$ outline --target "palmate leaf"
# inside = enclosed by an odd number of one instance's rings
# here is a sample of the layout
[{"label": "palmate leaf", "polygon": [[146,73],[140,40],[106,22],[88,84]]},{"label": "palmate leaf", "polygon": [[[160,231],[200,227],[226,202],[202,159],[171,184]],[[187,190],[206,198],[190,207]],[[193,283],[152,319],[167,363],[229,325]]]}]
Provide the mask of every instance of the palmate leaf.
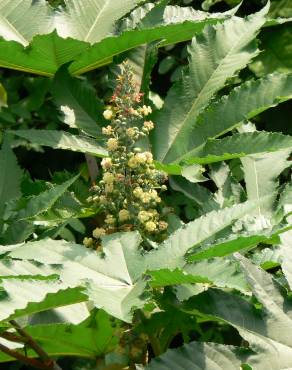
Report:
[{"label": "palmate leaf", "polygon": [[97,141],[87,136],[75,135],[59,130],[41,130],[32,129],[28,130],[24,130],[10,131],[14,134],[18,136],[26,139],[33,143],[40,145],[47,146],[51,147],[55,149],[61,149],[75,151],[90,154],[94,156],[103,157],[107,155],[107,151],[97,143]]},{"label": "palmate leaf", "polygon": [[196,157],[192,157],[192,158],[182,162],[186,164],[191,164],[195,163],[200,164],[207,164],[230,159],[243,157],[256,154],[264,154],[276,151],[292,148],[292,137],[290,136],[279,133],[256,131],[254,132],[249,132],[237,134],[220,139],[214,139],[208,140],[201,150],[196,153]]},{"label": "palmate leaf", "polygon": [[[178,230],[156,250],[142,255],[139,246],[141,238],[137,232],[116,234],[103,238],[103,255],[87,249],[83,246],[63,241],[47,239],[18,245],[4,246],[0,249],[1,253],[8,253],[10,258],[20,260],[19,262],[14,261],[7,272],[7,263],[0,261],[0,272],[2,265],[4,278],[6,283],[17,276],[22,280],[26,277],[32,279],[36,276],[43,276],[42,285],[45,292],[46,283],[54,284],[46,280],[51,279],[51,272],[58,275],[60,279],[60,289],[55,292],[67,288],[82,288],[82,295],[87,295],[89,300],[93,302],[96,307],[102,308],[110,314],[127,322],[131,321],[133,309],[143,307],[148,298],[146,292],[147,282],[142,276],[148,271],[167,269],[183,268],[185,264],[184,256],[187,250],[223,229],[250,211],[255,205],[247,203],[224,209],[217,212],[212,212]],[[26,261],[34,261],[45,265],[43,274],[41,265],[36,272],[37,267],[28,265]],[[7,291],[9,297],[13,302],[13,289],[11,293]],[[30,295],[26,294],[25,301],[30,302]],[[190,272],[194,275],[198,275],[195,270]],[[60,265],[59,268],[50,265]],[[14,267],[15,273],[11,273]]]},{"label": "palmate leaf", "polygon": [[55,21],[55,26],[60,36],[64,38],[69,37],[94,44],[99,41],[113,31],[115,22],[132,10],[135,6],[144,0],[116,0],[113,7],[112,0],[89,0],[81,4],[79,0],[65,0],[66,9],[56,14]]},{"label": "palmate leaf", "polygon": [[20,2],[17,0],[2,0],[0,6],[0,36],[7,40],[14,40],[25,46],[28,46],[34,35],[41,34],[45,34],[50,33],[53,29],[53,21],[52,12],[49,7],[48,3],[44,0],[38,0],[34,2],[30,0],[24,0]]},{"label": "palmate leaf", "polygon": [[256,44],[254,40],[259,30],[265,22],[265,16],[268,10],[267,6],[259,12],[246,19],[232,18],[221,25],[206,27],[201,35],[193,39],[189,52],[189,66],[179,82],[172,87],[167,96],[163,107],[154,118],[157,124],[153,137],[154,152],[158,160],[167,163],[173,162],[195,146],[195,134],[191,134],[195,122],[201,110],[206,107],[213,95],[225,85],[227,79],[232,76],[239,70],[245,67],[258,52]]},{"label": "palmate leaf", "polygon": [[263,306],[263,312],[260,311],[256,313],[254,307],[246,301],[239,297],[231,294],[218,291],[209,291],[191,299],[183,308],[190,313],[194,308],[208,315],[221,319],[237,328],[243,338],[249,342],[250,346],[255,352],[259,352],[259,355],[252,355],[246,362],[256,370],[279,370],[290,369],[292,366],[292,345],[290,333],[292,326],[291,303],[283,291],[273,279],[272,276],[254,265],[246,259],[238,256],[243,270],[249,283],[254,295]]},{"label": "palmate leaf", "polygon": [[[23,173],[19,166],[18,166],[16,157],[10,147],[9,140],[5,136],[2,147],[0,151],[0,174],[1,172],[0,181],[0,219],[2,218],[5,205],[8,201],[15,199],[19,197],[21,193],[20,188],[20,184],[23,174]],[[0,231],[1,229],[1,220],[0,222]]]},{"label": "palmate leaf", "polygon": [[[238,219],[249,213],[257,204],[253,202],[247,202],[217,211],[212,211],[185,225],[176,231],[160,245],[158,249],[151,252],[144,257],[147,258],[147,265],[149,270],[154,270],[166,268],[171,269],[182,267],[185,265],[185,255],[188,250],[193,247],[198,246],[203,242],[228,226]],[[267,199],[262,199],[264,203]]]},{"label": "palmate leaf", "polygon": [[34,261],[47,264],[60,264],[63,266],[57,272],[63,284],[68,287],[84,287],[84,292],[96,307],[102,308],[112,315],[126,321],[131,321],[133,308],[139,308],[144,306],[147,297],[141,297],[146,287],[146,283],[142,278],[142,273],[147,270],[144,266],[145,262],[138,249],[142,237],[137,233],[126,233],[106,237],[104,241],[104,250],[105,257],[87,249],[83,246],[62,241],[46,240],[22,245],[18,248],[14,248],[10,254],[12,258]]},{"label": "palmate leaf", "polygon": [[188,159],[200,152],[208,139],[215,138],[229,131],[240,124],[244,120],[249,119],[266,110],[292,98],[292,75],[280,74],[276,73],[267,76],[261,79],[249,81],[234,89],[228,96],[224,96],[216,102],[211,104],[199,117],[193,128],[192,134],[193,142],[193,148],[185,153],[176,160]]},{"label": "palmate leaf", "polygon": [[232,370],[239,369],[244,360],[244,356],[240,353],[238,348],[231,346],[226,346],[221,344],[192,342],[176,349],[170,349],[165,353],[158,357],[152,360],[150,364],[146,368],[146,370],[188,370],[192,369],[201,370]]},{"label": "palmate leaf", "polygon": [[[50,356],[75,356],[93,359],[104,354],[109,351],[116,341],[114,334],[115,329],[111,326],[110,318],[105,312],[99,311],[95,316],[95,326],[89,326],[84,323],[77,325],[65,324],[67,323],[40,325],[26,326],[25,331],[34,338],[49,355]],[[3,353],[0,353],[0,362],[12,361],[10,360],[12,359]],[[31,349],[26,349],[27,357],[36,357],[37,355]],[[21,345],[19,351],[23,352],[24,350]]]},{"label": "palmate leaf", "polygon": [[80,74],[112,62],[114,56],[144,44],[163,39],[165,44],[174,43],[191,39],[196,34],[202,31],[206,24],[213,24],[226,19],[229,15],[223,14],[212,16],[210,13],[206,13],[197,20],[184,21],[179,19],[175,22],[156,25],[154,24],[147,28],[143,28],[135,30],[127,30],[117,36],[106,37],[101,41],[91,46],[88,42],[77,40],[70,38],[63,39],[55,32],[45,35],[36,35],[30,45],[29,49],[25,49],[21,44],[13,41],[0,40],[0,66],[4,67],[47,76],[53,76],[58,69],[64,64],[73,61],[69,69],[71,74]]},{"label": "palmate leaf", "polygon": [[246,282],[246,280],[243,274],[238,267],[238,263],[231,259],[215,258],[214,259],[206,260],[191,264],[187,264],[181,269],[171,270],[167,269],[152,271],[148,272],[152,279],[151,284],[152,287],[159,287],[176,285],[195,284],[205,284],[205,288],[212,285],[221,288],[225,287],[238,290],[244,293],[249,292],[249,288]]},{"label": "palmate leaf", "polygon": [[0,320],[3,321],[9,320],[54,308],[86,301],[87,297],[80,288],[69,289],[66,285],[54,280],[45,280],[13,278],[9,279],[5,279],[1,284],[4,291],[1,291],[0,303],[1,309]]}]

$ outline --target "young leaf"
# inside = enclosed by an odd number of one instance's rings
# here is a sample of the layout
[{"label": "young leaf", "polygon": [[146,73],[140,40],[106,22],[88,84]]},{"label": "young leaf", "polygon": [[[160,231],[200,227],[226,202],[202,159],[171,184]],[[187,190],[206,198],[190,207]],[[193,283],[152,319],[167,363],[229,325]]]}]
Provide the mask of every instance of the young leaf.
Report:
[{"label": "young leaf", "polygon": [[70,150],[95,155],[93,156],[103,157],[107,155],[107,151],[103,148],[93,139],[89,137],[83,136],[73,135],[63,131],[59,130],[39,130],[31,129],[29,130],[23,130],[11,131],[16,135],[26,139],[33,143],[40,145],[47,146],[51,147],[55,149],[59,149]]},{"label": "young leaf", "polygon": [[264,23],[268,7],[264,7],[261,11],[246,19],[232,18],[219,25],[206,27],[201,35],[193,39],[189,52],[189,66],[179,82],[172,87],[168,94],[163,107],[158,113],[155,119],[157,127],[153,136],[153,142],[156,158],[160,161],[167,163],[174,162],[182,155],[195,146],[195,140],[199,139],[197,134],[191,134],[200,111],[205,108],[214,94],[225,85],[226,80],[248,64],[250,60],[258,54],[257,46],[254,40],[259,30]]}]

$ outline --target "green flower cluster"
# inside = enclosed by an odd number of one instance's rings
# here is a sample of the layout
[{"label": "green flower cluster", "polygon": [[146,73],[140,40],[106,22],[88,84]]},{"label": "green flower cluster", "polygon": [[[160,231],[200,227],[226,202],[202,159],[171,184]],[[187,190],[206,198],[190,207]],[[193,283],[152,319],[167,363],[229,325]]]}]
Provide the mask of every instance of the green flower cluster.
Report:
[{"label": "green flower cluster", "polygon": [[[104,118],[110,121],[109,125],[103,128],[102,132],[105,136],[109,156],[102,160],[103,177],[99,184],[93,188],[94,194],[90,200],[96,202],[105,214],[104,225],[95,229],[93,233],[93,238],[98,240],[103,235],[119,231],[139,230],[141,234],[154,240],[160,240],[166,233],[168,225],[161,217],[159,210],[161,201],[160,192],[166,190],[166,186],[162,185],[168,177],[163,173],[156,170],[153,161],[153,157],[151,151],[143,151],[137,145],[138,141],[148,136],[154,125],[151,120],[147,120],[147,116],[152,113],[152,107],[140,104],[143,94],[137,92],[130,66],[124,62],[121,73],[117,78],[117,85],[111,100],[104,113]],[[89,246],[95,241],[91,238],[85,238],[84,244]]]}]

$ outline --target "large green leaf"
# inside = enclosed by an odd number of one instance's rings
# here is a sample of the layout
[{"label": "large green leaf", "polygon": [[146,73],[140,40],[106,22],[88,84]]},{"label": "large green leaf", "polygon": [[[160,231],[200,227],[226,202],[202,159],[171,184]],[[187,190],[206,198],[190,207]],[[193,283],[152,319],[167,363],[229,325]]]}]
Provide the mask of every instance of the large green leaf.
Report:
[{"label": "large green leaf", "polygon": [[65,0],[66,9],[62,12],[56,14],[55,25],[59,35],[64,38],[69,37],[94,44],[102,39],[114,30],[114,26],[115,22],[132,10],[136,5],[143,1],[141,0],[116,0],[113,7],[112,0],[88,0],[81,5],[80,0]]},{"label": "large green leaf", "polygon": [[[186,284],[205,284],[205,289],[212,285],[218,287],[236,289],[245,293],[250,291],[245,278],[241,271],[238,268],[238,263],[232,259],[214,258],[213,259],[201,261],[191,264],[186,264],[183,269],[170,270],[166,269],[158,270],[149,272],[149,275],[152,277],[151,286],[155,287],[159,287],[175,285],[184,285],[184,289],[186,288]],[[176,288],[180,290],[180,287]]]},{"label": "large green leaf", "polygon": [[232,370],[239,369],[242,362],[240,359],[239,349],[232,346],[225,346],[221,344],[192,342],[176,349],[170,349],[164,354],[152,360],[150,364],[145,368],[151,370],[188,370],[192,369],[201,370]]},{"label": "large green leaf", "polygon": [[44,0],[38,0],[33,2],[30,0],[23,0],[20,2],[17,0],[2,0],[0,6],[0,36],[7,40],[14,40],[27,47],[34,35],[50,33],[53,28],[53,20],[52,13],[46,1]]},{"label": "large green leaf", "polygon": [[220,139],[212,139],[208,140],[201,150],[196,153],[196,157],[191,158],[185,161],[186,164],[190,164],[194,163],[201,164],[206,164],[230,159],[243,157],[256,154],[264,154],[284,149],[292,148],[292,137],[287,135],[287,136],[280,133],[258,131],[254,132],[249,132],[237,134]]},{"label": "large green leaf", "polygon": [[[96,315],[94,325],[88,326],[83,323],[78,325],[66,324],[56,324],[40,325],[26,326],[25,331],[34,338],[35,341],[51,356],[75,356],[94,359],[96,357],[104,354],[111,349],[112,346],[116,341],[114,334],[115,329],[111,326],[110,318],[107,314],[100,310]],[[11,361],[11,358],[0,352],[0,362]],[[27,349],[26,352],[28,357],[36,357],[36,355],[31,349]],[[19,351],[23,352],[22,345]]]},{"label": "large green leaf", "polygon": [[12,278],[3,280],[2,284],[2,288],[5,291],[1,291],[0,304],[1,308],[0,321],[9,320],[42,311],[71,304],[86,301],[86,295],[78,288],[70,289],[65,285],[56,280],[50,281],[31,279]]},{"label": "large green leaf", "polygon": [[233,223],[236,220],[249,213],[257,204],[253,202],[247,202],[217,211],[213,211],[185,225],[176,231],[160,245],[158,249],[146,255],[148,269],[153,270],[165,268],[170,269],[181,267],[185,265],[185,260],[184,256],[189,249],[195,246],[199,246],[204,240],[206,240]]},{"label": "large green leaf", "polygon": [[94,251],[90,251],[83,246],[62,241],[46,240],[42,240],[38,242],[27,243],[13,250],[9,255],[13,258],[31,260],[47,264],[59,264],[63,266],[58,271],[61,281],[68,286],[73,287],[84,286],[84,292],[96,307],[102,308],[112,315],[126,321],[131,321],[133,308],[139,308],[144,306],[146,297],[141,297],[146,287],[146,283],[142,278],[142,274],[146,271],[145,262],[138,249],[142,237],[137,233],[125,233],[106,237],[104,241],[103,255],[98,254]]},{"label": "large green leaf", "polygon": [[7,136],[4,140],[0,153],[0,174],[1,172],[0,181],[0,217],[1,219],[4,210],[5,204],[8,201],[19,197],[21,193],[20,188],[20,183],[23,175],[22,171],[18,166],[16,157],[10,147],[10,144]]},{"label": "large green leaf", "polygon": [[236,88],[227,96],[225,96],[213,103],[201,114],[193,128],[192,135],[193,148],[182,155],[178,160],[186,159],[196,155],[202,148],[208,139],[215,138],[229,131],[246,119],[249,119],[266,110],[282,102],[292,98],[292,75],[280,74],[275,73],[267,76],[261,79],[248,81]]},{"label": "large green leaf", "polygon": [[269,369],[278,370],[290,369],[292,366],[292,345],[290,331],[292,328],[291,303],[283,291],[273,279],[272,276],[242,257],[238,257],[254,295],[263,307],[263,313],[260,309],[256,313],[254,307],[246,301],[239,297],[231,294],[218,291],[209,291],[191,299],[185,307],[188,312],[192,312],[194,308],[199,310],[205,314],[221,319],[237,328],[243,338],[247,340],[253,350],[261,354],[252,356],[247,361],[254,369],[259,370]]},{"label": "large green leaf", "polygon": [[39,130],[31,129],[29,130],[21,130],[13,131],[14,134],[21,137],[26,139],[33,143],[40,145],[47,146],[51,147],[55,149],[62,149],[75,151],[85,153],[91,154],[95,156],[100,156],[102,157],[107,155],[107,151],[97,143],[97,141],[91,138],[86,136],[82,136],[74,135],[68,133],[60,130]]},{"label": "large green leaf", "polygon": [[0,66],[4,67],[47,76],[52,76],[64,64],[73,61],[69,69],[72,74],[80,74],[112,62],[114,56],[144,44],[163,39],[165,44],[170,43],[174,43],[191,39],[196,34],[201,32],[205,25],[215,23],[222,20],[230,15],[218,14],[213,17],[210,13],[205,13],[204,15],[195,20],[186,21],[185,19],[173,21],[165,24],[151,25],[150,28],[143,28],[135,30],[126,30],[121,35],[107,37],[94,45],[90,45],[90,43],[69,38],[63,39],[55,32],[45,35],[36,35],[27,50],[22,45],[13,41],[0,40]]},{"label": "large green leaf", "polygon": [[[60,278],[62,284],[68,287],[84,287],[84,292],[97,308],[102,308],[112,315],[126,321],[131,321],[133,308],[142,308],[148,296],[142,295],[147,285],[142,275],[147,271],[155,270],[180,268],[185,266],[184,255],[188,249],[210,237],[250,211],[255,205],[247,203],[238,205],[216,212],[212,212],[200,218],[175,232],[170,238],[160,245],[158,249],[143,255],[138,249],[142,239],[138,233],[123,233],[105,237],[103,241],[103,256],[82,246],[62,241],[44,240],[13,246],[5,246],[1,248],[2,253],[9,253],[10,258],[24,260],[34,261],[45,264],[44,273],[41,273],[41,267],[37,275],[48,276],[51,267],[46,265],[62,265],[55,272]],[[22,268],[27,271],[28,265],[20,265],[15,268],[15,272]],[[29,277],[33,278],[32,272],[26,272]],[[29,265],[29,268],[35,271],[35,267]],[[192,275],[199,275],[193,270]],[[29,294],[24,298],[29,300]],[[9,276],[16,276],[8,272]]]},{"label": "large green leaf", "polygon": [[225,85],[227,79],[231,77],[239,70],[246,66],[258,53],[257,46],[254,40],[259,30],[265,22],[265,16],[268,10],[267,6],[262,10],[246,19],[234,18],[226,21],[221,25],[206,27],[201,35],[193,39],[189,52],[189,65],[179,82],[172,87],[167,96],[163,107],[154,118],[157,124],[153,137],[154,151],[158,160],[168,163],[175,161],[196,145],[196,134],[191,134],[200,111],[205,108],[214,94]]}]

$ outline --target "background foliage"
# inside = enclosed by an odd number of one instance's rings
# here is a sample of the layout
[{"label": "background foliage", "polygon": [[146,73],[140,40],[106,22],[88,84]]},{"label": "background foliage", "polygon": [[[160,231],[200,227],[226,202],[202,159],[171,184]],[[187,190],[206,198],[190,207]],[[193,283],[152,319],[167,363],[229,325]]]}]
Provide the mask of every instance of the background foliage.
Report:
[{"label": "background foliage", "polygon": [[[130,30],[140,16],[136,13],[119,22],[120,17],[131,12],[131,6],[115,18],[115,29],[105,29],[83,35],[85,24],[70,24],[64,32],[73,39],[61,45],[55,37],[37,36],[25,54],[19,44],[1,42],[2,68],[0,72],[0,131],[2,145],[0,153],[0,208],[1,298],[0,303],[1,333],[9,320],[19,318],[30,334],[66,369],[119,369],[140,361],[148,347],[151,358],[156,356],[147,369],[175,369],[183,362],[186,370],[195,359],[200,369],[213,370],[212,363],[225,370],[236,368],[247,362],[242,369],[285,369],[291,367],[291,257],[291,234],[287,230],[291,224],[291,174],[289,157],[291,153],[292,81],[292,26],[288,19],[292,16],[292,3],[288,0],[272,1],[266,21],[261,0],[244,1],[236,14],[241,17],[256,13],[246,24],[227,19],[215,32],[213,28],[202,29],[205,24],[187,28],[191,13],[187,13],[185,22],[163,25],[174,14],[149,13],[134,39]],[[112,94],[117,64],[128,57],[150,105],[161,109],[152,115],[157,128],[151,139],[157,165],[170,174],[168,190],[163,198],[170,212],[169,221],[170,238],[146,257],[141,255],[139,236],[108,236],[104,243],[105,258],[81,246],[83,238],[102,222],[97,207],[87,202],[91,180],[84,153],[101,157],[105,155],[100,127],[106,123],[102,116],[104,104]],[[168,5],[211,12],[215,18],[239,4],[238,0],[175,0]],[[114,50],[114,40],[100,47],[93,46],[84,58],[70,63],[73,53],[101,40],[109,30],[116,35],[125,30],[119,51]],[[34,67],[42,76],[15,70],[10,64],[18,51],[22,70],[29,67],[26,53],[33,57]],[[133,317],[133,307],[144,307],[144,317],[135,314],[131,336],[125,335]],[[48,50],[54,44],[57,57],[40,58],[35,50]],[[1,364],[3,369],[29,369],[19,362]],[[96,307],[88,318],[89,307],[84,303],[89,297]],[[140,47],[128,53],[127,46],[130,39]],[[89,273],[95,284],[82,286]],[[17,244],[37,237],[38,241],[21,246]],[[49,27],[39,16],[39,30]],[[64,2],[56,0],[49,3],[58,9]],[[67,71],[74,73],[87,72],[73,79]],[[16,298],[7,304],[5,292]],[[160,31],[166,36],[163,42],[157,35]],[[194,34],[198,34],[196,41],[189,41]],[[146,345],[145,336],[150,339],[151,345]],[[204,69],[199,70],[197,57]],[[7,356],[3,354],[1,360],[6,362]],[[245,124],[235,128],[243,119]],[[56,309],[66,303],[66,308]]]}]

